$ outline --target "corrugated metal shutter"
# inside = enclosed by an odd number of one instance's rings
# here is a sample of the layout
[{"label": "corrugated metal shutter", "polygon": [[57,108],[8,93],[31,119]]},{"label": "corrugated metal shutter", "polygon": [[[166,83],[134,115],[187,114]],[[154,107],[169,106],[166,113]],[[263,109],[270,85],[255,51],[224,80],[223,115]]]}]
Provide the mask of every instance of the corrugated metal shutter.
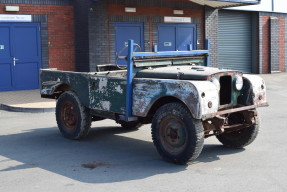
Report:
[{"label": "corrugated metal shutter", "polygon": [[219,42],[218,40],[219,63],[218,67],[222,68],[239,70],[246,73],[250,73],[252,68],[252,40],[251,42],[252,35],[251,20],[251,16],[248,12],[225,11],[221,10],[223,11],[219,11]]}]

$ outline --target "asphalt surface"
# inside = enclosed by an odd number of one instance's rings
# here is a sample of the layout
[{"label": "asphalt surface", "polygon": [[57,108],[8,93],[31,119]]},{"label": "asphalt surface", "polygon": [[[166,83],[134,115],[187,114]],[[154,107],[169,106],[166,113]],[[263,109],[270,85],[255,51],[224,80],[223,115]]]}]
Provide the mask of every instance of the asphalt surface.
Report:
[{"label": "asphalt surface", "polygon": [[259,108],[261,119],[261,127],[259,135],[255,141],[244,149],[236,150],[223,147],[214,137],[205,140],[205,146],[199,158],[194,162],[188,165],[181,166],[168,163],[161,159],[152,143],[150,131],[150,125],[146,125],[137,131],[128,132],[121,129],[120,126],[109,120],[92,123],[93,128],[88,138],[82,141],[73,141],[63,138],[57,129],[54,113],[19,113],[0,111],[0,191],[6,192],[21,191],[33,192],[60,191],[106,191],[184,191],[203,192],[207,191],[222,192],[250,192],[287,192],[287,175],[287,131],[286,127],[287,123],[287,87],[284,82],[287,78],[287,73],[262,76],[267,82],[269,108]]}]

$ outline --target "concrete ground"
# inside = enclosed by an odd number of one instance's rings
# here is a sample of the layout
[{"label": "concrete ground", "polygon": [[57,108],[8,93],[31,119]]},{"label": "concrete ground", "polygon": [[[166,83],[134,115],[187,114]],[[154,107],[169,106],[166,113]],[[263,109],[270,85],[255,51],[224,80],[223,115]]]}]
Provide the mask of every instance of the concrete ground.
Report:
[{"label": "concrete ground", "polygon": [[22,112],[43,112],[54,111],[55,106],[56,104],[55,100],[51,99],[47,99],[41,98],[40,91],[38,90],[25,90],[23,91],[16,91],[0,92],[0,109],[3,109],[11,111]]},{"label": "concrete ground", "polygon": [[0,111],[0,191],[16,191],[38,192],[59,191],[94,191],[157,191],[165,191],[224,192],[260,192],[287,192],[287,175],[287,131],[286,127],[287,123],[287,87],[284,82],[287,77],[286,73],[262,75],[267,84],[269,107],[258,109],[261,116],[261,127],[259,135],[255,141],[244,149],[236,150],[223,147],[214,137],[206,139],[204,148],[198,159],[189,165],[180,166],[168,163],[161,159],[152,143],[150,131],[150,125],[146,125],[137,131],[125,131],[112,121],[108,120],[93,123],[91,132],[87,139],[82,141],[73,141],[63,138],[57,129],[54,113],[19,113]]}]

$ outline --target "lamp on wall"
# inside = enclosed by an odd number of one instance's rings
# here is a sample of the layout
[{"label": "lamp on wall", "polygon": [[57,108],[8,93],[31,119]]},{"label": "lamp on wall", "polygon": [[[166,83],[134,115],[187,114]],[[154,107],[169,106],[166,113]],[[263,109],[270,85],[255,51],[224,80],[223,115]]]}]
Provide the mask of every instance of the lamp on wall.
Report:
[{"label": "lamp on wall", "polygon": [[8,12],[18,12],[20,10],[19,6],[5,6],[5,11]]},{"label": "lamp on wall", "polygon": [[125,12],[134,13],[136,12],[136,8],[132,7],[125,7]]}]

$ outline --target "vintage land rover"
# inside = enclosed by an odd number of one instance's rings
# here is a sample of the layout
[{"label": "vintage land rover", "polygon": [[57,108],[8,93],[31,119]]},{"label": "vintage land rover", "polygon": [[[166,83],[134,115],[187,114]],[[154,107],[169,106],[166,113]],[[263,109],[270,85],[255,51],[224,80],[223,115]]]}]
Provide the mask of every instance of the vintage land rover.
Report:
[{"label": "vintage land rover", "polygon": [[238,71],[221,69],[197,65],[209,54],[207,50],[178,51],[170,52],[134,52],[134,42],[130,39],[128,47],[128,55],[120,58],[127,61],[127,67],[112,65],[98,65],[98,72],[69,72],[45,69],[41,70],[41,97],[57,99],[56,112],[56,118],[59,129],[63,136],[70,139],[81,139],[88,135],[92,121],[99,121],[105,119],[113,119],[124,128],[135,129],[144,124],[151,124],[152,137],[155,147],[164,160],[178,164],[184,164],[197,158],[203,149],[204,138],[215,136],[223,145],[234,148],[243,148],[254,141],[258,133],[260,122],[256,108],[268,105],[266,99],[266,85],[261,77],[254,75],[244,75]]}]

